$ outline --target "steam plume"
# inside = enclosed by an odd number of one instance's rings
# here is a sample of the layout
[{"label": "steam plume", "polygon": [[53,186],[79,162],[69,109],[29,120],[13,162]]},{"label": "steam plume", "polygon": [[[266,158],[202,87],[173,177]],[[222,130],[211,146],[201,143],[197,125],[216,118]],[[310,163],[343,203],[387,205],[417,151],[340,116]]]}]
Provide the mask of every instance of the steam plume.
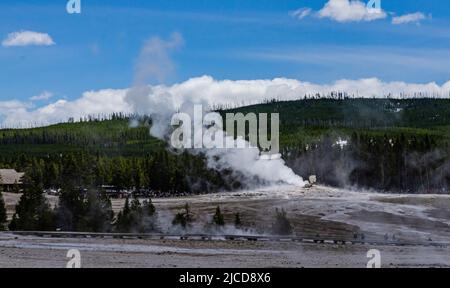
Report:
[{"label": "steam plume", "polygon": [[[170,131],[170,118],[177,112],[182,112],[192,115],[194,104],[200,104],[204,107],[211,107],[208,97],[198,97],[196,90],[182,98],[176,97],[165,89],[163,85],[148,86],[147,83],[152,80],[161,83],[173,69],[173,65],[168,53],[184,45],[181,34],[175,33],[167,40],[154,37],[145,43],[137,60],[135,68],[134,86],[127,91],[125,101],[139,114],[144,114],[152,116],[152,126],[150,133],[157,138],[165,139]],[[259,158],[259,150],[255,148],[237,149],[208,149],[202,150],[207,157],[209,167],[217,170],[228,169],[242,173],[249,181],[257,179],[271,183],[281,182],[300,186],[304,184],[303,179],[297,175],[280,159],[268,161]],[[245,141],[240,138],[233,141]]]}]

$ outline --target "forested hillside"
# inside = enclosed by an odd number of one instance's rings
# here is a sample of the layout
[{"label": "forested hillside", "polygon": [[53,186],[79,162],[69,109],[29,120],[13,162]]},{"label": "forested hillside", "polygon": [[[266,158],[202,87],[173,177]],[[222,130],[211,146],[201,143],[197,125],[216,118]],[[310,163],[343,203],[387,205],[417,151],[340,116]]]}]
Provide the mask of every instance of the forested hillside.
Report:
[{"label": "forested hillside", "polygon": [[[309,99],[285,102],[274,102],[221,112],[254,112],[279,113],[281,121],[280,133],[281,152],[289,166],[302,176],[317,174],[319,182],[331,185],[371,188],[385,191],[435,193],[448,193],[450,185],[449,145],[450,141],[450,99],[343,99],[338,96],[326,99]],[[143,188],[170,193],[204,193],[213,191],[238,189],[243,186],[231,171],[215,171],[207,168],[205,158],[185,153],[177,155],[168,151],[165,143],[148,135],[151,119],[143,118],[137,127],[131,128],[129,117],[122,115],[112,115],[107,119],[101,120],[90,118],[74,123],[64,123],[41,128],[27,129],[0,130],[0,167],[25,171],[30,168],[39,172],[43,187],[60,187],[67,172],[75,178],[78,186],[97,187],[104,185],[113,185],[118,188]]]},{"label": "forested hillside", "polygon": [[205,159],[201,156],[195,156],[188,153],[173,154],[168,151],[166,143],[150,136],[148,119],[141,119],[141,124],[131,129],[129,116],[113,115],[108,119],[101,120],[91,119],[85,119],[81,122],[60,124],[39,128],[19,130],[0,130],[0,168],[14,168],[19,171],[25,171],[34,170],[39,176],[38,178],[44,188],[56,188],[64,186],[64,179],[71,178],[77,180],[73,183],[78,187],[87,188],[105,185],[113,185],[117,190],[128,189],[149,189],[155,191],[174,194],[187,193],[206,193],[214,191],[235,189],[240,187],[240,182],[232,178],[229,171],[214,171],[206,167]]},{"label": "forested hillside", "polygon": [[305,177],[316,173],[320,182],[335,186],[374,189],[382,191],[392,191],[404,193],[450,193],[450,99],[357,99],[343,98],[338,95],[324,99],[306,99],[297,101],[275,102],[230,110],[225,112],[260,113],[279,113],[281,122],[280,133],[280,141],[283,157],[295,172]]}]

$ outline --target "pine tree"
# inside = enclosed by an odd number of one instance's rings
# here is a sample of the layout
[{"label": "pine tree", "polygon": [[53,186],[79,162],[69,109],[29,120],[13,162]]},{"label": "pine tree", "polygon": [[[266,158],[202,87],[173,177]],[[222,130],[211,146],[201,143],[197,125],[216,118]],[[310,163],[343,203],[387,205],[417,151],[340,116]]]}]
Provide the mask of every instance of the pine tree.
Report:
[{"label": "pine tree", "polygon": [[84,216],[80,222],[78,228],[79,231],[97,232],[111,232],[111,224],[114,214],[112,210],[111,202],[109,198],[103,193],[98,194],[96,191],[89,191],[87,195],[86,204],[86,211]]},{"label": "pine tree", "polygon": [[143,201],[143,209],[142,207],[143,212],[140,226],[142,231],[145,232],[151,232],[157,230],[157,224],[156,217],[157,217],[156,213],[156,209],[154,205],[153,204],[151,199],[150,199]]},{"label": "pine tree", "polygon": [[127,197],[124,206],[123,210],[118,214],[115,224],[116,231],[123,232],[130,232],[135,231],[143,233],[154,229],[153,220],[148,218],[150,216],[148,211],[149,207],[148,203],[144,202],[144,206],[143,208],[138,198],[134,198],[130,204],[129,197]]},{"label": "pine tree", "polygon": [[8,227],[10,231],[15,231],[19,229],[17,229],[18,221],[17,216],[18,215],[14,214],[12,219],[8,226]]},{"label": "pine tree", "polygon": [[189,223],[193,221],[193,213],[192,215],[190,207],[188,203],[186,203],[184,208],[185,210],[185,214],[186,222]]},{"label": "pine tree", "polygon": [[127,197],[125,201],[124,208],[118,214],[115,223],[115,230],[119,232],[128,232],[130,228],[130,215],[131,211],[129,203],[129,197]]},{"label": "pine tree", "polygon": [[156,209],[151,199],[147,199],[149,200],[145,200],[143,203],[144,210],[148,217],[149,216],[153,216],[155,214],[156,210]]},{"label": "pine tree", "polygon": [[21,197],[18,204],[16,206],[15,213],[12,221],[9,226],[10,230],[22,230],[26,231],[35,230],[50,231],[55,229],[55,216],[43,193],[41,177],[42,175],[40,170],[34,167],[30,167],[25,174],[23,182],[24,192]]},{"label": "pine tree", "polygon": [[122,216],[123,216],[127,217],[131,211],[129,203],[129,197],[127,197],[124,205]]},{"label": "pine tree", "polygon": [[236,228],[240,228],[242,224],[241,222],[240,215],[239,213],[236,213],[235,216],[234,224]]},{"label": "pine tree", "polygon": [[0,190],[0,231],[6,230],[5,229],[5,225],[7,221],[7,213],[5,204],[2,193]]},{"label": "pine tree", "polygon": [[131,203],[131,212],[129,216],[129,221],[130,225],[128,231],[134,230],[142,233],[144,232],[143,221],[144,212],[141,204],[138,198],[134,198]]},{"label": "pine tree", "polygon": [[117,215],[116,219],[114,223],[114,227],[115,231],[119,232],[123,232],[123,211],[119,211],[119,213]]},{"label": "pine tree", "polygon": [[80,176],[80,170],[75,155],[69,155],[63,159],[64,164],[61,177],[62,185],[61,193],[59,199],[59,206],[57,210],[57,219],[58,221],[57,226],[64,231],[79,231],[79,225],[83,225],[82,220],[85,214],[86,209],[84,196],[81,188],[82,180]]},{"label": "pine tree", "polygon": [[292,227],[290,222],[288,218],[287,219],[287,214],[285,210],[284,209],[278,210],[280,209],[276,209],[275,216],[275,221],[272,226],[273,233],[276,235],[287,235],[292,234]]},{"label": "pine tree", "polygon": [[143,210],[142,212],[142,207],[140,202],[137,197],[136,198],[135,196],[131,202],[131,206],[130,210],[135,213],[140,214],[142,214]]},{"label": "pine tree", "polygon": [[185,228],[189,226],[192,221],[193,223],[193,216],[190,211],[190,208],[188,203],[186,203],[184,207],[184,212],[180,212],[176,214],[172,222],[173,225],[181,225],[181,227]]},{"label": "pine tree", "polygon": [[172,225],[180,225],[181,227],[186,228],[187,224],[188,224],[186,220],[185,214],[181,212],[180,212],[176,214],[172,222]]},{"label": "pine tree", "polygon": [[216,211],[213,217],[213,223],[219,226],[221,226],[225,225],[224,217],[223,214],[222,214],[219,206],[217,206]]}]

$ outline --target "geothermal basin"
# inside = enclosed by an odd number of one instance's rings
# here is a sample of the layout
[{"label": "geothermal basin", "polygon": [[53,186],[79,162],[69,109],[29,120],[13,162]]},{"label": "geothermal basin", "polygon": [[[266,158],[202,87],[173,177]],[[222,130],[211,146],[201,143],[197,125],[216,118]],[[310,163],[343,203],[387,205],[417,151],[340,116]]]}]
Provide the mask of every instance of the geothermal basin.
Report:
[{"label": "geothermal basin", "polygon": [[[427,195],[385,194],[318,186],[303,188],[282,185],[251,190],[174,198],[158,198],[152,199],[159,214],[159,226],[168,234],[175,235],[203,233],[204,226],[211,218],[216,207],[220,206],[227,224],[221,231],[216,231],[214,235],[249,235],[256,238],[235,239],[219,237],[199,238],[168,237],[159,239],[134,237],[121,239],[110,237],[57,237],[29,235],[18,235],[7,232],[0,234],[0,267],[64,267],[67,262],[66,253],[68,249],[80,249],[83,267],[362,267],[368,263],[367,252],[371,249],[380,250],[382,267],[450,267],[450,195]],[[285,210],[293,228],[293,234],[283,239],[263,238],[271,233],[270,229],[276,208]],[[188,202],[197,221],[188,232],[175,230],[169,225],[174,214],[180,210]],[[241,229],[233,228],[234,213],[239,213],[243,224]],[[6,194],[7,207],[12,207],[19,195]],[[113,210],[118,211],[123,207],[124,199],[113,199]]]}]

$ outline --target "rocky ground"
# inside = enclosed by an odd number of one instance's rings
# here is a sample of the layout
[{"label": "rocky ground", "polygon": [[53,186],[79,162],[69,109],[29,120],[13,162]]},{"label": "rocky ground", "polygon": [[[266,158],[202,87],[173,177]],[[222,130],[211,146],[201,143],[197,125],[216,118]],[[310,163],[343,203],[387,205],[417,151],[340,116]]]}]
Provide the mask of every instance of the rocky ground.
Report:
[{"label": "rocky ground", "polygon": [[[377,245],[360,244],[346,245],[290,242],[274,242],[174,240],[144,240],[45,238],[18,236],[6,233],[0,235],[0,267],[64,267],[67,260],[65,253],[72,247],[81,250],[83,267],[365,267],[368,260],[367,251],[371,249],[380,249],[382,267],[450,267],[450,248],[429,246],[434,243],[450,243],[450,195],[401,195],[354,191],[318,186],[308,189],[289,186],[277,186],[246,191],[154,200],[159,216],[159,226],[172,234],[170,223],[174,213],[182,209],[184,203],[189,203],[196,218],[196,223],[190,232],[199,234],[213,215],[215,207],[219,204],[225,215],[225,220],[230,224],[220,233],[233,234],[269,234],[275,208],[284,208],[294,228],[294,235],[338,235],[342,237],[351,237],[356,234],[377,239]],[[237,230],[232,225],[234,215],[238,211],[241,216],[245,229]],[[5,199],[10,210],[18,196],[5,194]],[[123,199],[113,200],[113,207],[117,212],[123,205]],[[396,242],[408,244],[404,246],[388,245]]]},{"label": "rocky ground", "polygon": [[365,268],[369,259],[366,253],[371,249],[379,249],[381,256],[381,267],[391,268],[398,267],[450,267],[450,248],[445,248],[406,246],[402,247],[383,245],[379,246],[365,245],[343,245],[288,242],[213,241],[181,240],[138,240],[130,239],[126,240],[110,239],[60,239],[50,238],[18,237],[8,234],[1,234],[0,239],[0,267],[65,267],[69,260],[66,256],[69,249],[78,249],[81,254],[81,266],[86,268],[91,267],[158,267],[163,268],[186,267],[230,267],[234,268],[263,267],[346,267]]}]

